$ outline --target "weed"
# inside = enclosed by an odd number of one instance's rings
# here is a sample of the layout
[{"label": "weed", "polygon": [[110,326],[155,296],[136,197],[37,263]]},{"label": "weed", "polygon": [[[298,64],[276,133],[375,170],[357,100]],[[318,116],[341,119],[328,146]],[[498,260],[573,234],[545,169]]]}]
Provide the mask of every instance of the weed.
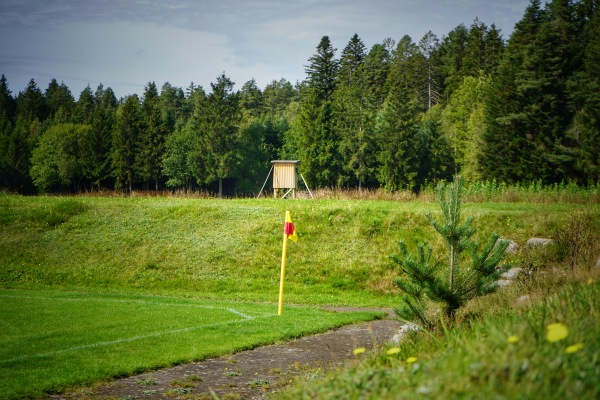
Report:
[{"label": "weed", "polygon": [[165,392],[165,396],[169,397],[173,397],[181,395],[189,394],[193,392],[192,388],[185,388],[179,387],[174,389],[170,389]]},{"label": "weed", "polygon": [[251,388],[260,387],[265,387],[269,386],[270,382],[269,380],[261,379],[255,379],[253,380],[248,382],[248,384]]},{"label": "weed", "polygon": [[141,385],[147,386],[156,385],[156,381],[154,379],[148,378],[146,379],[144,379],[136,381],[136,384]]}]

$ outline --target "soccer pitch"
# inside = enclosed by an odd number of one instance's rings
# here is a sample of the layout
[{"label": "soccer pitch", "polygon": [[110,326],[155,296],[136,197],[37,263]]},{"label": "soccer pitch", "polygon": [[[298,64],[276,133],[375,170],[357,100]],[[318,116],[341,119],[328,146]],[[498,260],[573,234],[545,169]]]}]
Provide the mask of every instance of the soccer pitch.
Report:
[{"label": "soccer pitch", "polygon": [[0,398],[6,399],[38,396],[111,378],[235,352],[328,329],[361,320],[373,319],[377,314],[367,312],[353,313],[334,313],[311,307],[285,307],[283,316],[277,316],[277,306],[273,304],[255,304],[150,296],[48,291],[4,290],[0,289]]}]

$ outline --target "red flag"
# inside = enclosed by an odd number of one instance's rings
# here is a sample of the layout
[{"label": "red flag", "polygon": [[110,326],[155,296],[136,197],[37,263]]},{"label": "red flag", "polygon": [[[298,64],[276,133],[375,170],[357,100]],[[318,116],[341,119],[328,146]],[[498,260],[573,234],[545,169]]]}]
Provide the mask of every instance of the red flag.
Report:
[{"label": "red flag", "polygon": [[298,239],[296,231],[289,212],[290,211],[286,211],[285,224],[284,228],[284,232],[287,236],[287,238],[295,242],[297,242]]}]

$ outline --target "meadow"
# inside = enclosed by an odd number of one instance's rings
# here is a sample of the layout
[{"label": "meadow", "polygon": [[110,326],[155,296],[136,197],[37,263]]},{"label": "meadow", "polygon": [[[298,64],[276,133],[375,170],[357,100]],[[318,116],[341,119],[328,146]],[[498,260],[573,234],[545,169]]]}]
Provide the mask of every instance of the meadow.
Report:
[{"label": "meadow", "polygon": [[[397,251],[397,241],[403,239],[410,248],[422,240],[432,244],[436,255],[441,256],[441,243],[427,223],[424,213],[438,213],[438,205],[425,195],[415,200],[323,198],[312,200],[242,199],[221,200],[189,197],[69,197],[51,196],[27,197],[0,195],[0,291],[3,303],[0,366],[12,372],[2,382],[3,397],[37,395],[167,365],[199,359],[298,336],[377,316],[373,312],[342,315],[322,311],[319,306],[340,305],[394,308],[400,296],[392,280],[397,274],[389,256]],[[570,269],[567,256],[572,256],[572,233],[578,230],[573,221],[592,221],[592,232],[597,233],[600,208],[594,196],[569,195],[575,202],[541,193],[536,199],[501,201],[474,192],[464,205],[464,216],[473,216],[480,238],[495,232],[524,246],[529,237],[550,237],[559,239],[559,246],[548,255],[552,262]],[[31,373],[27,381],[18,378],[41,360],[72,360],[75,366],[88,360],[100,360],[115,352],[132,356],[94,363],[97,367],[84,367],[75,375],[61,369],[46,383]],[[206,321],[217,321],[208,331],[239,331],[239,324],[255,330],[247,344],[234,337],[224,349],[212,344],[162,347],[165,340],[155,340],[178,330],[176,343],[203,343],[204,338]],[[278,294],[284,212],[289,209],[299,235],[298,243],[289,243],[283,319],[274,318]],[[510,257],[508,261],[535,271],[545,269],[546,258],[527,252]],[[577,247],[576,258],[598,257],[588,248]],[[117,328],[113,339],[103,327],[112,328],[113,321]],[[89,338],[72,333],[91,331],[97,336]],[[227,311],[229,307],[252,319]],[[485,317],[484,308],[472,314]]]}]

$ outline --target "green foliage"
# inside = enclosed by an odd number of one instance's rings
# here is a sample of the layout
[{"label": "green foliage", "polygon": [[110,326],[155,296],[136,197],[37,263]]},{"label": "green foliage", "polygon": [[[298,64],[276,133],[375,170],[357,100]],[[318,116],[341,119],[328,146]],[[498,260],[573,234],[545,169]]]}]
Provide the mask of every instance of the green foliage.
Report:
[{"label": "green foliage", "polygon": [[45,131],[33,153],[31,161],[31,175],[36,186],[42,192],[51,191],[61,187],[78,190],[80,183],[85,176],[84,165],[89,163],[88,158],[92,153],[88,152],[91,145],[92,127],[88,125],[79,125],[68,123],[55,125]]},{"label": "green foliage", "polygon": [[[413,321],[417,320],[428,329],[436,324],[431,308],[439,303],[447,319],[452,319],[459,308],[474,297],[491,292],[495,289],[495,282],[507,267],[498,266],[504,257],[508,242],[499,239],[498,234],[492,234],[486,244],[480,250],[472,238],[476,231],[471,225],[474,220],[472,217],[462,221],[461,214],[461,201],[462,179],[457,176],[449,189],[443,184],[438,185],[438,196],[442,213],[441,222],[433,218],[431,214],[427,214],[427,220],[444,241],[447,249],[447,263],[431,260],[432,248],[423,244],[419,244],[416,257],[408,252],[406,245],[401,240],[399,244],[400,254],[391,256],[394,262],[402,268],[402,275],[394,281],[406,295],[401,306],[397,311],[400,317]],[[463,252],[471,250],[471,262],[468,267],[464,265]]]},{"label": "green foliage", "polygon": [[[155,82],[149,82],[133,114],[131,95],[118,101],[110,89],[85,87],[76,102],[65,84],[52,79],[44,93],[33,79],[16,97],[10,93],[5,76],[0,81],[0,188],[29,194],[34,188],[30,161],[43,133],[54,125],[73,123],[93,126],[92,136],[77,185],[42,185],[45,190],[101,190],[106,188],[121,190],[178,188],[214,191],[218,182],[220,195],[255,195],[264,180],[268,158],[300,159],[300,169],[312,188],[376,189],[421,191],[424,187],[459,173],[468,181],[480,180],[511,184],[541,180],[545,186],[569,181],[582,185],[596,185],[600,178],[600,105],[598,64],[600,60],[600,20],[595,2],[554,0],[544,4],[536,0],[529,3],[510,38],[504,38],[495,26],[476,19],[468,26],[462,23],[439,39],[429,30],[418,42],[405,35],[397,42],[390,37],[372,45],[369,51],[356,33],[351,37],[339,58],[329,36],[323,36],[305,67],[306,79],[293,85],[284,79],[274,80],[261,90],[253,78],[236,90],[224,74],[218,77],[208,97],[193,81],[185,91],[166,82],[159,95]],[[264,121],[276,121],[277,127],[287,127],[275,142],[270,136],[273,130]],[[194,136],[191,147],[188,142],[190,131]],[[185,141],[182,149],[172,147]]]}]

